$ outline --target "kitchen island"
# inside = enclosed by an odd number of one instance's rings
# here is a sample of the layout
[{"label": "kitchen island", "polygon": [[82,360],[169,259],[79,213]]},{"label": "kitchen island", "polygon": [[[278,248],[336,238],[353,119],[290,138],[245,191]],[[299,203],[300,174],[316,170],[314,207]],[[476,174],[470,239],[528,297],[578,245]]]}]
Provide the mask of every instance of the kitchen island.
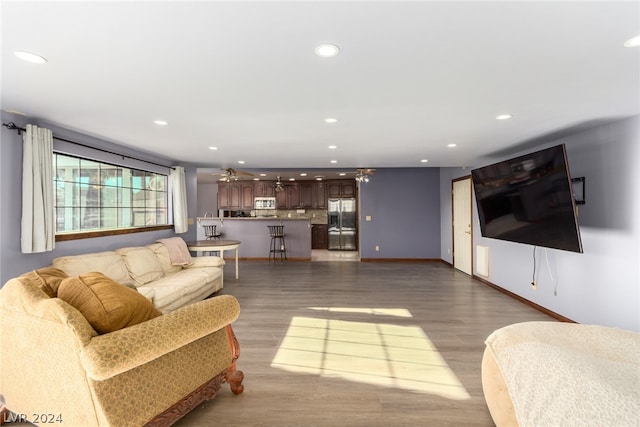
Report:
[{"label": "kitchen island", "polygon": [[287,253],[287,259],[297,261],[311,261],[311,225],[309,219],[262,217],[197,217],[197,240],[202,240],[206,238],[203,225],[215,225],[218,232],[222,233],[221,238],[242,241],[242,250],[239,259],[267,260],[269,256],[270,242],[270,237],[267,225],[284,225]]}]

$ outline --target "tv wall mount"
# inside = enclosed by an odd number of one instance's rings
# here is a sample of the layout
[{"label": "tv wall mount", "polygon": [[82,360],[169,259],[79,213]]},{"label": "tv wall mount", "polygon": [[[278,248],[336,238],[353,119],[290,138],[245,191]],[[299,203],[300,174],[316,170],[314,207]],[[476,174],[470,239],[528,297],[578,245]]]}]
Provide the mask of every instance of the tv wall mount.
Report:
[{"label": "tv wall mount", "polygon": [[585,177],[571,178],[572,184],[572,189],[574,197],[575,203],[579,205],[585,204]]}]

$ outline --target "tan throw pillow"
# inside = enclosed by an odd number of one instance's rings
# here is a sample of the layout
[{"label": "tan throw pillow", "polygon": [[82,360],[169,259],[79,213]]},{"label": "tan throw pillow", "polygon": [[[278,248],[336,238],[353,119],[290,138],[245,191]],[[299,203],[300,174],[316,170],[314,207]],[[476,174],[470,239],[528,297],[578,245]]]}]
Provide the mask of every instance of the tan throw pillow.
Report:
[{"label": "tan throw pillow", "polygon": [[104,334],[143,322],[160,316],[161,312],[156,309],[150,301],[138,292],[118,283],[98,272],[91,272],[67,278],[62,281],[58,290],[58,297],[71,305],[80,311],[97,332]]},{"label": "tan throw pillow", "polygon": [[63,279],[68,277],[66,273],[57,268],[49,267],[40,269],[21,275],[21,277],[27,278],[32,281],[51,298],[56,297],[57,291]]}]

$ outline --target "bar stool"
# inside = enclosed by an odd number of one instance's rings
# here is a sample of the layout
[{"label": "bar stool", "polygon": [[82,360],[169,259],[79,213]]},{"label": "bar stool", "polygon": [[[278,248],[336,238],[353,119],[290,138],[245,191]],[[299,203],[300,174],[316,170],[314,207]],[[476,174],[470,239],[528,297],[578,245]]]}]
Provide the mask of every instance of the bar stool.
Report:
[{"label": "bar stool", "polygon": [[205,239],[208,240],[220,239],[220,238],[222,234],[221,233],[217,231],[217,226],[215,225],[203,225],[204,232],[205,236]]},{"label": "bar stool", "polygon": [[270,263],[272,256],[275,262],[277,254],[280,254],[280,261],[287,260],[286,247],[285,241],[284,226],[282,225],[268,225],[269,232],[271,239],[270,245],[269,260]]}]

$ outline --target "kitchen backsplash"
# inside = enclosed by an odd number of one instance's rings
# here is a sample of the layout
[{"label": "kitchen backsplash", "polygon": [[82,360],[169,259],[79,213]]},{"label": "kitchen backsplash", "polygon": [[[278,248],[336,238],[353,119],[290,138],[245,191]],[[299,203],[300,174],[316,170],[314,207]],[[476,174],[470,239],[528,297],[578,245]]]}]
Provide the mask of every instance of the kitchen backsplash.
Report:
[{"label": "kitchen backsplash", "polygon": [[310,219],[311,224],[327,224],[327,211],[318,209],[304,209],[305,213],[298,213],[298,211],[294,209],[292,210],[280,209],[275,211],[278,218]]}]

